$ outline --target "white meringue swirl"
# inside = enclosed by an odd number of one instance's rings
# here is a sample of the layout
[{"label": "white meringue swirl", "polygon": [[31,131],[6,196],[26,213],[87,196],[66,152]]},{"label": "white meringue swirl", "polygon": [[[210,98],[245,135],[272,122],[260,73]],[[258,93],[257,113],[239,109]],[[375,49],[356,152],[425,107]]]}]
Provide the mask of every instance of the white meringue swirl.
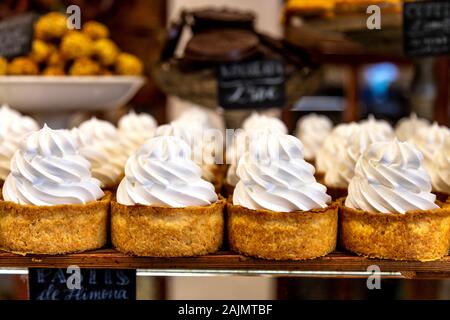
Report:
[{"label": "white meringue swirl", "polygon": [[211,127],[211,123],[210,118],[208,114],[205,110],[203,110],[198,107],[190,107],[190,108],[182,113],[175,121],[179,121],[186,124],[186,125],[190,125],[194,126],[198,129],[202,129]]},{"label": "white meringue swirl", "polygon": [[239,182],[239,178],[237,174],[237,169],[239,161],[246,151],[248,151],[252,145],[254,141],[258,141],[260,136],[266,134],[275,133],[273,134],[281,133],[278,128],[274,127],[262,127],[260,128],[256,128],[250,132],[239,129],[234,132],[230,146],[227,151],[227,163],[230,163],[227,173],[226,181],[230,186],[234,186]]},{"label": "white meringue swirl", "polygon": [[200,124],[204,128],[214,128],[223,132],[225,131],[225,124],[223,114],[219,111],[210,109],[196,105],[194,105],[185,110],[177,120],[182,120],[183,122]]},{"label": "white meringue swirl", "polygon": [[331,132],[333,124],[329,118],[323,115],[319,115],[314,113],[311,113],[299,119],[296,126],[296,135],[301,141],[304,147],[305,159],[311,161],[315,160],[317,154],[329,133]]},{"label": "white meringue swirl", "polygon": [[254,140],[253,137],[257,137],[260,132],[263,131],[277,132],[285,134],[288,132],[286,125],[278,118],[254,112],[250,116],[245,119],[240,130],[234,134],[230,149],[227,150],[227,157],[230,161],[231,165],[228,169],[227,173],[226,182],[230,185],[235,187],[239,180],[237,174],[237,170],[238,162],[249,146],[249,141]]},{"label": "white meringue swirl", "polygon": [[7,105],[3,105],[0,109],[0,180],[5,180],[10,171],[10,161],[15,152],[18,148],[22,139],[31,132],[39,130],[39,126],[31,117],[23,116],[18,112],[12,109]]},{"label": "white meringue swirl", "polygon": [[[218,163],[216,159],[223,161],[223,134],[215,129],[202,128],[200,124],[188,123],[180,119],[174,121],[169,124],[163,125],[157,128],[155,135],[155,137],[166,136],[172,136],[180,138],[190,146],[192,153],[192,158],[196,164],[200,166],[202,170],[202,177],[210,182],[214,182],[217,177],[215,176]],[[218,133],[218,135],[210,135],[207,133]]]},{"label": "white meringue swirl", "polygon": [[117,201],[124,205],[150,205],[176,207],[201,206],[206,206],[217,201],[217,197],[213,185],[201,178],[201,170],[191,159],[191,151],[189,145],[180,138],[172,136],[161,136],[150,139],[134,154],[130,157],[126,164],[125,175],[117,190]]},{"label": "white meringue swirl", "polygon": [[339,151],[339,146],[343,145],[348,138],[359,125],[353,122],[351,123],[345,123],[337,125],[325,139],[323,144],[316,156],[315,164],[317,172],[322,174],[326,173],[329,169],[333,167],[335,160],[336,155]]},{"label": "white meringue swirl", "polygon": [[260,134],[260,138],[252,143],[252,147],[246,152],[239,162],[237,173],[240,179],[233,194],[233,203],[253,210],[264,209],[279,212],[307,211],[316,208],[325,208],[332,198],[326,194],[326,187],[316,182],[314,175],[314,167],[303,160],[303,147],[300,141],[294,136],[270,133]]},{"label": "white meringue swirl", "polygon": [[379,119],[377,119],[371,114],[370,114],[367,119],[360,121],[359,124],[360,125],[368,128],[368,130],[377,132],[387,137],[394,137],[394,131],[392,127],[387,121]]},{"label": "white meringue swirl", "polygon": [[47,206],[65,204],[84,204],[101,198],[104,194],[100,188],[99,182],[91,176],[89,162],[77,152],[76,143],[68,130],[52,130],[45,125],[41,130],[30,134],[21,144],[20,148],[15,154],[11,162],[11,172],[8,176],[3,187],[3,196],[4,200],[22,204],[27,204],[41,206]]},{"label": "white meringue swirl", "polygon": [[144,142],[153,137],[155,131],[157,127],[157,123],[155,119],[150,115],[145,113],[137,114],[133,111],[131,111],[121,118],[118,123],[119,132],[121,136],[124,140],[124,143],[128,146],[130,154],[140,147]]},{"label": "white meringue swirl", "polygon": [[111,123],[96,118],[92,118],[82,123],[78,129],[72,131],[78,144],[79,151],[91,164],[92,175],[101,181],[102,188],[109,189],[117,186],[123,176],[125,164],[128,158],[128,153],[123,146],[117,130]]},{"label": "white meringue swirl", "polygon": [[192,135],[193,133],[189,131],[187,127],[182,125],[183,124],[179,121],[174,121],[168,124],[162,125],[157,128],[154,136],[156,137],[167,136],[172,136],[177,137],[181,139],[190,145],[193,143],[193,139],[194,139]]},{"label": "white meringue swirl", "polygon": [[417,132],[423,128],[426,128],[430,126],[429,121],[423,118],[419,118],[415,113],[411,113],[409,117],[403,118],[399,120],[397,124],[395,129],[395,133],[397,137],[400,141],[411,141]]},{"label": "white meringue swirl", "polygon": [[435,203],[436,196],[431,193],[431,184],[430,177],[423,167],[423,157],[419,150],[412,144],[408,142],[400,142],[396,139],[389,142],[380,142],[372,144],[361,156],[357,163],[354,176],[349,185],[348,194],[345,205],[349,207],[375,213],[397,213],[402,214],[411,210],[425,210],[439,208]]},{"label": "white meringue swirl", "polygon": [[77,142],[77,146],[80,154],[90,162],[92,176],[101,182],[101,187],[105,189],[111,189],[117,186],[123,176],[124,170],[124,165],[127,160],[123,157],[111,157],[117,150],[117,144],[110,141],[109,140],[101,142],[94,139],[77,128],[73,128],[71,132]]},{"label": "white meringue swirl", "polygon": [[446,141],[440,149],[435,152],[434,158],[429,171],[432,181],[433,190],[446,194],[450,195],[450,137],[447,137]]},{"label": "white meringue swirl", "polygon": [[239,178],[237,175],[237,168],[239,160],[248,149],[249,141],[249,137],[247,133],[241,129],[237,129],[233,134],[232,141],[227,149],[226,155],[227,157],[227,163],[231,163],[227,171],[226,182],[229,185],[234,187],[239,182]]},{"label": "white meringue swirl", "polygon": [[262,128],[270,128],[275,131],[276,130],[282,133],[287,134],[288,130],[285,124],[279,119],[275,117],[270,116],[254,112],[250,116],[245,119],[242,125],[242,128],[247,131],[250,132],[254,130],[259,130]]},{"label": "white meringue swirl", "polygon": [[438,125],[437,123],[432,123],[434,125],[420,129],[414,137],[413,142],[419,149],[422,153],[424,157],[424,163],[425,167],[429,170],[433,167],[434,155],[436,151],[440,150],[446,140],[450,138],[450,129],[447,127]]},{"label": "white meringue swirl", "polygon": [[217,165],[223,163],[223,132],[224,126],[219,117],[214,113],[198,106],[192,106],[182,113],[172,124],[180,130],[184,132],[183,136],[190,136],[188,142],[191,147],[193,159],[202,169],[202,177],[208,181],[214,183],[217,181]]},{"label": "white meringue swirl", "polygon": [[1,105],[0,110],[0,114],[2,117],[13,118],[19,118],[22,116],[21,113],[16,110],[11,108],[9,105],[4,103],[4,104]]},{"label": "white meringue swirl", "polygon": [[96,141],[102,141],[113,140],[117,141],[119,137],[118,131],[114,125],[107,121],[97,119],[95,116],[90,119],[85,121],[78,126],[79,130],[91,138]]},{"label": "white meringue swirl", "polygon": [[381,130],[380,131],[374,130],[370,126],[362,125],[352,127],[352,133],[348,138],[337,145],[337,151],[333,156],[333,165],[330,165],[325,175],[325,183],[328,187],[343,188],[347,188],[354,173],[355,167],[358,160],[361,155],[372,143],[391,140],[391,135],[387,136],[385,131]]}]

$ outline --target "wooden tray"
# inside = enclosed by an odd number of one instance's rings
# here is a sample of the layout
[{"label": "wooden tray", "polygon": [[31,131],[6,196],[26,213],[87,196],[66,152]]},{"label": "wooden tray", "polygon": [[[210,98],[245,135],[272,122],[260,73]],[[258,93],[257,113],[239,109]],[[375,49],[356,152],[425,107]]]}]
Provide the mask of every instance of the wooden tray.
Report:
[{"label": "wooden tray", "polygon": [[381,272],[380,276],[387,278],[416,279],[437,279],[450,278],[450,255],[439,261],[427,262],[404,262],[374,259],[368,259],[342,252],[335,252],[325,257],[312,260],[296,262],[292,261],[272,261],[250,258],[230,252],[222,252],[212,255],[188,258],[151,258],[127,256],[111,249],[104,249],[83,253],[55,256],[43,256],[37,255],[23,256],[7,253],[0,253],[0,268],[21,270],[32,267],[55,267],[66,268],[70,265],[76,265],[83,268],[138,269],[141,274],[156,276],[187,275],[227,275],[290,276],[340,278],[365,278],[372,273],[367,271],[368,266],[378,266]]},{"label": "wooden tray", "polygon": [[356,59],[365,62],[394,61],[398,60],[403,61],[407,60],[403,54],[402,16],[398,14],[396,15],[383,15],[382,20],[382,30],[368,30],[366,24],[367,16],[352,15],[325,19],[307,19],[303,20],[298,17],[293,17],[286,21],[285,28],[285,37],[288,42],[300,47],[311,50],[317,55],[318,53],[329,59],[319,59],[323,62],[334,62],[332,58],[342,56],[343,59],[347,58],[346,62],[352,62]]}]

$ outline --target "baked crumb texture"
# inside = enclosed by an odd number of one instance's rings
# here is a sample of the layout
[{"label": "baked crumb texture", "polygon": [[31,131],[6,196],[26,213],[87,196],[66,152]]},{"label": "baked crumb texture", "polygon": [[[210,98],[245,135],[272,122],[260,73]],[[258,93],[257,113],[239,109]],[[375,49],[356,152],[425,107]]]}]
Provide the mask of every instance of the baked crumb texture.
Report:
[{"label": "baked crumb texture", "polygon": [[102,199],[82,205],[67,205],[45,206],[21,205],[6,201],[0,201],[0,249],[19,254],[61,254],[86,251],[103,247],[106,243],[108,228],[111,193],[107,192]]},{"label": "baked crumb texture", "polygon": [[197,207],[175,208],[135,205],[137,206],[126,206],[113,201],[111,207],[112,220],[111,225],[111,234],[113,246],[121,252],[132,255],[154,257],[175,257],[204,255],[215,252],[219,249],[223,242],[224,224],[224,214],[225,200],[221,199],[208,207]]},{"label": "baked crumb texture", "polygon": [[345,207],[340,207],[340,242],[344,248],[359,255],[371,258],[377,258],[397,260],[424,261],[437,260],[447,255],[450,245],[450,204],[444,204],[438,209],[419,211],[410,211],[405,214],[394,214],[372,213]]},{"label": "baked crumb texture", "polygon": [[232,204],[230,200],[227,205],[228,233],[229,244],[231,249],[245,255],[272,260],[303,260],[312,259],[326,255],[336,248],[338,220],[338,204],[334,203],[327,208],[287,213],[283,213],[264,210],[253,210]]}]

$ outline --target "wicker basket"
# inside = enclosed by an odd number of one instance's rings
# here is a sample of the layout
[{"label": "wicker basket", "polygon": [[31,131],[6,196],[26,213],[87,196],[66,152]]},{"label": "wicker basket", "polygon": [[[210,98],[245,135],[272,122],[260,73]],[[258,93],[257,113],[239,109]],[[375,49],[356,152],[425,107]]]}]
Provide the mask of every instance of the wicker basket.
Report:
[{"label": "wicker basket", "polygon": [[[197,104],[211,108],[217,108],[218,104],[218,87],[215,67],[207,68],[194,71],[185,72],[181,70],[176,60],[171,60],[166,62],[161,62],[155,65],[153,69],[153,78],[161,90],[168,95],[174,95]],[[301,97],[313,93],[319,87],[321,76],[321,68],[304,67],[287,73],[286,78],[286,96],[288,105],[295,103]]]}]

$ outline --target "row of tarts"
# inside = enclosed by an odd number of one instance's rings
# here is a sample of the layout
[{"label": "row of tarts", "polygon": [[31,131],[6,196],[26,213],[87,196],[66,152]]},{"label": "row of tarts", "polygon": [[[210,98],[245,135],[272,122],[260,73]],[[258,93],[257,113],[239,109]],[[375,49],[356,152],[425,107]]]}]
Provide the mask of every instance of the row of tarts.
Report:
[{"label": "row of tarts", "polygon": [[[124,177],[114,192],[102,190],[96,179],[91,176],[88,162],[78,153],[75,141],[68,130],[53,130],[46,126],[25,138],[11,161],[11,172],[4,182],[0,204],[0,249],[21,254],[59,254],[84,251],[104,247],[110,236],[113,247],[122,252],[138,256],[163,257],[196,256],[216,252],[226,241],[232,251],[260,258],[279,260],[305,260],[327,255],[335,249],[338,242],[346,249],[359,255],[389,259],[426,261],[439,259],[448,253],[450,244],[450,202],[435,201],[428,175],[423,170],[421,154],[411,143],[395,140],[373,144],[358,160],[354,179],[350,183],[347,199],[332,199],[326,193],[326,187],[318,183],[314,177],[314,167],[304,160],[302,143],[295,137],[270,130],[259,132],[252,153],[248,150],[238,163],[237,174],[240,180],[228,200],[216,194],[214,185],[202,178],[202,170],[191,158],[191,147],[180,138],[172,135],[156,136],[145,143],[127,161]],[[358,209],[358,203],[366,201],[376,207],[376,200],[387,202],[394,206],[403,206],[407,203],[426,209],[410,210],[402,214],[379,213]],[[57,201],[55,205],[39,205],[40,201]],[[162,202],[168,205],[153,205]],[[385,198],[375,199],[382,194]]]}]

